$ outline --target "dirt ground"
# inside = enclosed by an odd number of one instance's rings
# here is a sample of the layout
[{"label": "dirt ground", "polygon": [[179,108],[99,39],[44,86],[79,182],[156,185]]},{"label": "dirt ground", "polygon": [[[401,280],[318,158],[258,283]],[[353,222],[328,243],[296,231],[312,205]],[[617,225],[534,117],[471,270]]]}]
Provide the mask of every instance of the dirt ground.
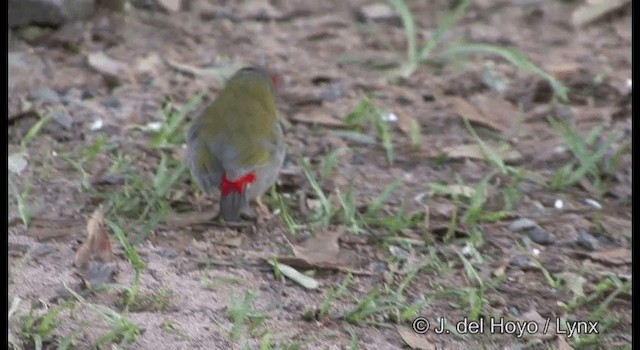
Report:
[{"label": "dirt ground", "polygon": [[[552,349],[631,348],[631,14],[629,5],[582,27],[573,23],[576,10],[586,5],[581,1],[475,1],[454,26],[446,30],[430,61],[403,78],[393,74],[406,59],[406,38],[400,18],[387,7],[364,1],[237,1],[189,0],[176,12],[134,8],[124,15],[100,11],[90,20],[54,29],[31,27],[10,32],[9,75],[9,151],[10,156],[9,241],[9,304],[21,300],[9,322],[10,340],[15,348],[32,349],[38,336],[47,350],[61,343],[80,349],[119,344],[128,349],[397,349],[409,347],[420,349]],[[283,78],[277,101],[286,123],[287,158],[274,195],[265,199],[274,216],[245,228],[224,227],[207,220],[217,212],[217,199],[202,197],[182,165],[184,132],[194,113],[188,113],[165,143],[157,144],[157,125],[168,123],[162,111],[179,110],[202,90],[209,102],[224,83],[222,77],[247,64],[266,66]],[[87,236],[87,222],[98,206],[103,205],[117,264],[114,287],[84,295],[82,303],[65,289],[81,290],[73,256]],[[437,325],[439,317],[454,325],[463,319],[500,319],[541,324],[551,320],[551,331],[518,336],[484,331],[479,334],[412,334],[412,320],[420,316]],[[485,54],[437,56],[462,41],[515,48],[569,88],[568,101],[559,100],[544,77],[516,66],[499,56]],[[409,2],[420,47],[436,34],[436,26],[457,5],[455,1]],[[320,285],[312,290],[273,272],[273,257],[311,275]],[[389,130],[387,148],[374,122],[353,123],[360,102],[369,100]],[[558,335],[554,326],[567,320],[597,322],[598,334]],[[339,212],[322,224],[316,215],[326,204],[305,174],[301,159],[306,160],[329,204]],[[125,302],[136,285],[136,267],[113,227],[119,226],[142,262],[136,302]],[[572,149],[546,117],[562,120],[584,148]],[[368,205],[394,181],[400,182],[373,217],[366,218]],[[554,186],[560,168],[569,166],[578,179],[567,186]],[[179,178],[163,193],[161,173],[178,172]],[[479,145],[508,148],[496,162]],[[349,216],[344,199],[351,200],[357,213]],[[296,225],[287,225],[284,212]]]}]

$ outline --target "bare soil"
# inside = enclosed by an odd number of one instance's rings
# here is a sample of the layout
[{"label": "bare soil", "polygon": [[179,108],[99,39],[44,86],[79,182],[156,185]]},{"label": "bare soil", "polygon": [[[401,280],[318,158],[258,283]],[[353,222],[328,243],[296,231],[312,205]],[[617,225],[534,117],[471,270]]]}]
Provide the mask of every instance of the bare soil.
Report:
[{"label": "bare soil", "polygon": [[[304,319],[304,313],[319,309],[329,287],[341,284],[346,270],[315,269],[320,288],[310,291],[288,279],[277,279],[265,259],[293,254],[285,236],[295,244],[311,233],[303,228],[296,237],[289,235],[275,203],[269,204],[275,216],[248,229],[229,228],[186,219],[189,215],[215,215],[217,198],[202,198],[186,173],[169,194],[170,212],[135,246],[145,265],[141,275],[141,295],[168,292],[167,305],[130,310],[127,317],[143,331],[126,349],[207,349],[256,348],[266,331],[273,333],[273,344],[301,344],[302,349],[347,349],[355,336],[361,349],[399,349],[408,346],[396,327],[410,327],[411,321],[395,322],[388,317],[377,316],[355,325],[339,317],[375,288],[395,288],[411,268],[440,258],[446,269],[423,268],[406,288],[407,304],[431,296],[418,314],[434,322],[440,316],[453,323],[470,315],[457,294],[479,286],[460,257],[470,260],[481,281],[503,279],[484,290],[481,316],[517,318],[521,315],[585,319],[611,296],[606,316],[613,321],[593,346],[550,334],[524,337],[496,334],[457,336],[426,333],[415,347],[429,349],[507,348],[540,340],[530,348],[617,348],[631,345],[631,293],[596,295],[597,286],[610,275],[627,282],[631,276],[631,13],[626,7],[582,28],[571,25],[571,17],[581,1],[478,1],[443,38],[443,47],[459,40],[514,47],[570,88],[569,102],[558,103],[545,79],[515,67],[499,57],[479,55],[421,66],[406,79],[389,80],[389,73],[406,53],[405,35],[398,17],[384,13],[379,20],[361,12],[373,2],[298,1],[294,0],[225,2],[190,0],[177,13],[132,9],[124,15],[100,11],[90,20],[26,37],[25,30],[10,33],[9,74],[9,154],[26,152],[27,167],[19,175],[9,173],[20,192],[29,183],[26,201],[33,218],[26,228],[14,195],[9,197],[9,302],[19,296],[24,317],[32,306],[41,314],[69,297],[63,285],[80,288],[72,257],[86,237],[86,222],[97,207],[126,186],[109,169],[118,157],[134,165],[129,171],[151,181],[163,154],[179,160],[184,151],[180,144],[159,149],[147,146],[151,133],[140,129],[158,120],[166,100],[180,106],[203,90],[209,102],[224,83],[218,74],[249,64],[267,66],[284,78],[277,102],[286,122],[287,159],[276,190],[291,199],[290,210],[296,221],[303,224],[318,203],[298,161],[305,157],[316,171],[329,151],[344,147],[333,175],[319,182],[326,193],[355,191],[359,207],[365,206],[395,179],[402,183],[385,204],[382,213],[415,213],[420,222],[398,234],[377,227],[356,235],[344,224],[333,223],[320,233],[344,231],[339,248],[353,253],[353,279],[344,296],[332,302],[328,318]],[[467,254],[472,229],[460,224],[453,240],[444,241],[456,201],[430,192],[429,184],[475,185],[494,170],[485,160],[470,156],[442,156],[448,147],[476,144],[459,115],[470,104],[480,116],[471,124],[483,139],[502,137],[517,154],[509,163],[551,179],[557,169],[575,159],[545,117],[556,115],[584,136],[596,126],[617,137],[604,159],[611,159],[621,149],[616,167],[606,176],[611,186],[600,196],[588,180],[558,191],[526,179],[517,185],[519,201],[502,220],[478,224],[483,243],[477,248],[480,257]],[[397,117],[389,123],[396,155],[390,166],[373,128],[361,130],[370,140],[345,136],[342,120],[367,95],[376,107]],[[88,348],[112,328],[89,309],[78,306],[75,311],[64,310],[54,333],[45,341],[46,349],[73,334],[75,348]],[[252,308],[267,315],[257,329],[233,340],[227,311],[233,298],[242,298],[246,290],[257,295]],[[432,36],[438,21],[450,10],[452,1],[410,2],[420,43]],[[557,277],[565,271],[582,278],[583,294],[597,296],[567,312],[561,304],[570,304],[575,298],[566,281],[552,287],[544,273]],[[515,232],[508,227],[517,218],[530,218],[554,238],[552,243],[537,244],[524,232]],[[488,184],[487,211],[504,208],[503,189],[514,180],[509,175],[495,175]],[[118,264],[117,284],[130,287],[136,273],[114,235],[111,240]],[[89,186],[82,188],[83,175],[62,156],[81,161],[83,153],[103,136],[108,147],[83,165]],[[122,294],[117,288],[84,296],[89,303],[106,305],[122,314]],[[125,223],[128,237],[139,237],[145,223],[107,211],[108,219]],[[53,110],[60,112],[23,148],[26,131]],[[25,348],[32,348],[17,317],[10,329]],[[410,119],[416,119],[421,135],[417,150],[410,145]],[[507,83],[504,92],[492,90],[488,73]],[[89,63],[89,57],[101,51],[116,62]],[[518,259],[528,252],[535,255],[541,267]],[[405,245],[402,240],[427,242],[427,246]],[[588,204],[587,199],[597,200],[601,209]],[[595,239],[592,247],[581,241]]]}]

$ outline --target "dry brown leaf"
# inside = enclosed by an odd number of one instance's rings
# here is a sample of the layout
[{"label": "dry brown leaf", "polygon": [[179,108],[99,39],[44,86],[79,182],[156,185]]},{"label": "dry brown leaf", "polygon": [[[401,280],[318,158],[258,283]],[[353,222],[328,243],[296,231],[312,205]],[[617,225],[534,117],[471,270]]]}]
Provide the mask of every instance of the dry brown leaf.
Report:
[{"label": "dry brown leaf", "polygon": [[467,119],[471,122],[483,125],[492,129],[502,132],[507,130],[504,125],[503,125],[485,117],[481,111],[471,104],[462,98],[455,96],[447,96],[445,102],[445,104],[452,108],[455,113],[461,117]]},{"label": "dry brown leaf", "polygon": [[40,241],[56,238],[62,237],[72,233],[73,230],[69,227],[57,228],[46,227],[30,226],[27,231],[26,234],[39,240]]},{"label": "dry brown leaf", "polygon": [[234,237],[225,237],[222,241],[218,242],[219,244],[231,247],[239,247],[242,245],[245,236],[238,235]]},{"label": "dry brown leaf", "polygon": [[176,214],[178,213],[172,213],[168,215],[165,220],[166,224],[173,227],[186,227],[194,225],[204,224],[209,223],[213,221],[217,214],[214,210],[206,210],[202,211],[198,211]]},{"label": "dry brown leaf", "polygon": [[83,229],[84,224],[78,222],[73,222],[71,223],[67,220],[62,220],[38,218],[34,218],[27,230],[26,234],[41,241],[65,236]]},{"label": "dry brown leaf", "polygon": [[574,26],[579,27],[587,25],[602,18],[603,17],[621,8],[626,5],[631,3],[631,0],[593,0],[586,2],[575,10],[572,15],[572,22]]},{"label": "dry brown leaf", "polygon": [[340,230],[334,231],[325,231],[317,232],[314,236],[308,238],[303,244],[298,246],[292,244],[292,249],[295,256],[303,259],[311,264],[333,263],[334,264],[338,263],[338,256],[340,252],[340,248],[338,242],[338,240],[345,232]]},{"label": "dry brown leaf", "polygon": [[450,200],[445,200],[438,198],[432,198],[429,202],[429,213],[431,217],[439,216],[440,217],[450,218],[456,209],[456,205],[452,204]]},{"label": "dry brown leaf", "polygon": [[[463,144],[461,145],[449,146],[441,149],[441,152],[445,154],[448,158],[455,159],[461,158],[480,159],[486,159],[485,155],[479,144]],[[494,152],[499,155],[502,160],[508,162],[516,162],[522,159],[522,155],[518,151],[513,149],[505,150],[500,150],[495,147],[493,147]]]},{"label": "dry brown leaf", "polygon": [[383,3],[375,3],[373,4],[365,5],[358,10],[358,15],[365,20],[373,21],[384,20],[398,19],[398,14],[389,6]]},{"label": "dry brown leaf", "polygon": [[[526,312],[518,316],[518,320],[524,323],[528,323],[532,321],[538,323],[538,329],[541,330],[540,332],[533,334],[536,336],[542,338],[549,338],[553,336],[551,331],[546,333],[542,332],[545,328],[545,325],[547,320],[540,315],[536,310],[532,308]],[[556,328],[555,322],[549,321],[548,329],[555,330]]]},{"label": "dry brown leaf", "polygon": [[568,343],[565,339],[565,336],[561,335],[557,335],[557,349],[560,350],[573,350],[573,347],[570,345]]},{"label": "dry brown leaf", "polygon": [[129,66],[123,62],[114,59],[108,56],[103,52],[98,52],[92,53],[87,56],[87,61],[90,67],[107,78],[113,80],[120,81],[126,78],[130,79],[130,75]]},{"label": "dry brown leaf", "polygon": [[158,4],[159,5],[165,10],[169,12],[176,12],[180,10],[181,8],[181,0],[156,0]]},{"label": "dry brown leaf", "polygon": [[237,64],[232,64],[211,68],[203,68],[179,62],[168,57],[165,57],[164,60],[167,65],[181,73],[197,77],[201,77],[208,80],[211,79],[213,83],[219,84],[232,75],[237,70],[242,67]]},{"label": "dry brown leaf", "polygon": [[436,346],[427,338],[426,334],[421,335],[415,332],[412,328],[398,325],[396,329],[398,333],[406,344],[413,349],[426,350],[431,350],[436,349]]},{"label": "dry brown leaf", "polygon": [[616,32],[621,38],[622,39],[631,42],[632,38],[632,31],[631,16],[626,16],[626,17],[613,23],[613,26]]},{"label": "dry brown leaf", "polygon": [[135,67],[135,71],[142,73],[147,73],[152,74],[157,73],[163,63],[164,63],[161,58],[157,53],[151,53],[147,55],[136,60]]},{"label": "dry brown leaf", "polygon": [[[406,106],[394,108],[394,114],[397,118],[397,121],[395,123],[400,131],[401,131],[406,135],[410,135],[411,131],[411,126],[412,122],[415,118],[412,116],[415,110],[418,109],[423,113],[425,113],[423,106],[420,106],[420,108],[417,108],[414,106]],[[425,112],[428,113],[428,111]]]},{"label": "dry brown leaf", "polygon": [[283,13],[275,7],[268,1],[264,0],[255,0],[251,1],[242,2],[237,11],[240,17],[248,19],[273,20],[277,20],[285,18],[284,17]]},{"label": "dry brown leaf", "polygon": [[627,219],[605,215],[600,219],[600,223],[605,232],[606,232],[613,237],[618,236],[626,232],[631,233],[631,219]]},{"label": "dry brown leaf", "polygon": [[333,117],[321,111],[315,111],[311,113],[298,113],[290,119],[296,122],[309,124],[316,125],[321,125],[331,127],[344,127],[345,125],[342,120]]},{"label": "dry brown leaf", "polygon": [[581,68],[581,64],[577,62],[564,62],[562,63],[548,63],[543,65],[544,70],[555,77],[559,79],[563,79],[578,72]]},{"label": "dry brown leaf", "polygon": [[341,250],[338,241],[340,237],[345,233],[341,230],[335,231],[322,231],[307,239],[301,244],[296,245],[290,244],[295,256],[281,256],[277,257],[278,261],[296,268],[303,269],[308,269],[317,268],[344,271],[349,271],[359,274],[368,274],[370,273],[359,271],[354,271],[350,268],[355,266],[357,261],[357,256],[352,250]]},{"label": "dry brown leaf", "polygon": [[511,131],[518,118],[520,112],[508,101],[496,94],[477,94],[470,98],[471,103],[477,108],[487,121],[490,121],[491,125],[499,126],[498,130],[504,133]]},{"label": "dry brown leaf", "polygon": [[584,254],[592,259],[598,261],[614,265],[623,265],[632,263],[632,253],[630,249],[624,248],[614,248],[612,249],[604,250],[592,252],[587,252]]},{"label": "dry brown leaf", "polygon": [[74,261],[76,267],[86,286],[90,286],[113,282],[117,271],[117,266],[113,252],[109,236],[104,225],[104,215],[102,208],[98,208],[93,213],[87,224],[87,240],[81,245],[76,253]]},{"label": "dry brown leaf", "polygon": [[475,195],[476,191],[474,188],[468,186],[462,185],[457,185],[453,184],[455,185],[450,185],[446,186],[448,190],[448,194],[452,196],[463,196],[469,198]]}]

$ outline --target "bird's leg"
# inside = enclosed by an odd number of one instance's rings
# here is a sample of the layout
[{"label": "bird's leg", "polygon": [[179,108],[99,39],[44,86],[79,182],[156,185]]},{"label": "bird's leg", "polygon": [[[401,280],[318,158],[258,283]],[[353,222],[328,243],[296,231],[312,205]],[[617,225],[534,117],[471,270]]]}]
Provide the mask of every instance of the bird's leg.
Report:
[{"label": "bird's leg", "polygon": [[195,193],[194,203],[198,212],[202,212],[203,207],[204,207],[207,201],[207,194],[203,193],[197,193],[196,195]]},{"label": "bird's leg", "polygon": [[259,222],[263,222],[271,218],[272,214],[270,212],[268,208],[261,200],[261,196],[256,197],[256,202],[258,209],[258,218],[257,218]]}]

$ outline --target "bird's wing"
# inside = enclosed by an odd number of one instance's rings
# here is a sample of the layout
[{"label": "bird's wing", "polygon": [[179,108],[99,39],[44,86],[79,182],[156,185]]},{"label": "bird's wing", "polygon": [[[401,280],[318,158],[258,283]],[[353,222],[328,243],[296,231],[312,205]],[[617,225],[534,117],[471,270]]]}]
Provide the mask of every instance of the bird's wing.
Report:
[{"label": "bird's wing", "polygon": [[210,193],[215,189],[219,187],[224,171],[222,164],[218,157],[210,151],[210,147],[202,143],[198,137],[198,133],[201,128],[199,121],[195,121],[190,128],[187,137],[187,155],[188,165],[193,176],[200,187],[206,193]]}]

